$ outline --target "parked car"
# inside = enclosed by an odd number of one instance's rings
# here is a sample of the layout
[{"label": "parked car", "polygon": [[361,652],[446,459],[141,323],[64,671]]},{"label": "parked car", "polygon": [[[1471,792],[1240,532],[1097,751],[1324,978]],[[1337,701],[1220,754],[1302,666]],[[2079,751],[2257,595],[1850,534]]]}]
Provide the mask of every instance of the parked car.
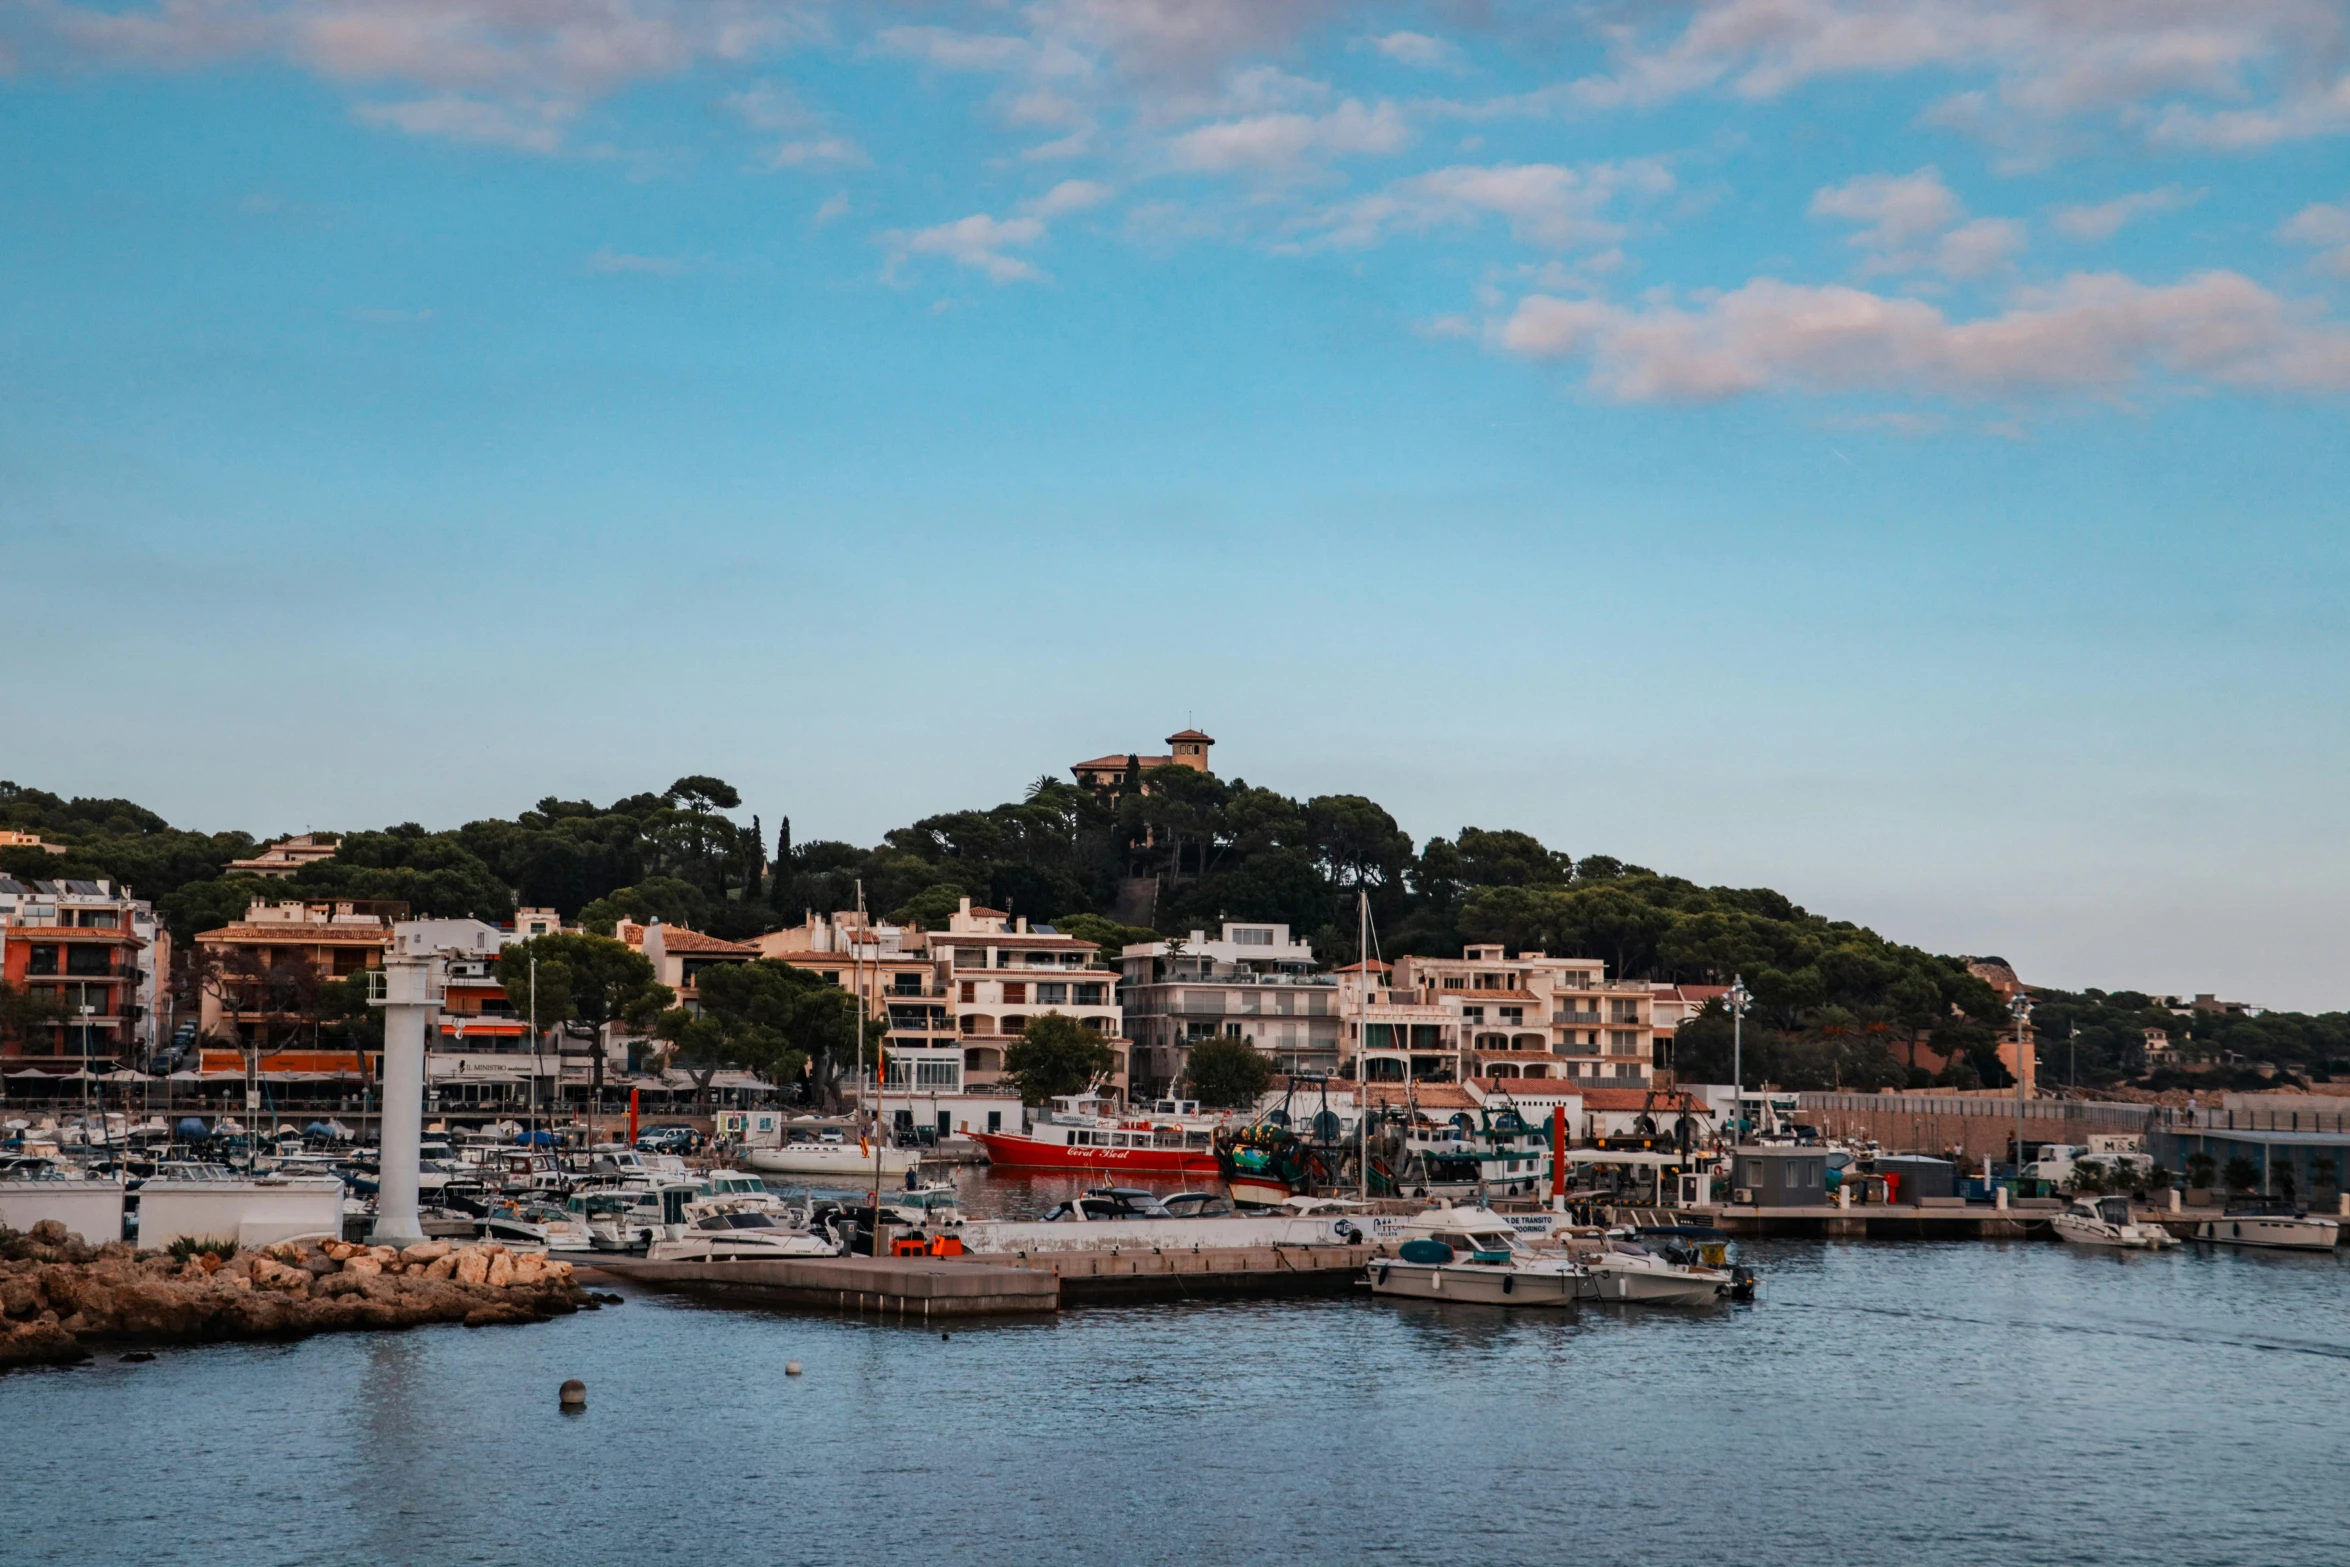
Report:
[{"label": "parked car", "polygon": [[685,1154],[694,1152],[701,1143],[700,1134],[690,1126],[679,1124],[664,1124],[643,1128],[635,1145],[640,1151]]}]

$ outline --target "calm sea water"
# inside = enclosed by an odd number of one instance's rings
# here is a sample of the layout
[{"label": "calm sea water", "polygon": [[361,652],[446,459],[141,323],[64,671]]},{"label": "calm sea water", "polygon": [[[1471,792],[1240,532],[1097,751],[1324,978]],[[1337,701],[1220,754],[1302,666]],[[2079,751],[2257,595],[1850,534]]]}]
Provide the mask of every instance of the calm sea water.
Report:
[{"label": "calm sea water", "polygon": [[[1772,1243],[1746,1248],[1767,1279],[1761,1303],[1689,1314],[1587,1306],[1574,1316],[1349,1300],[1072,1311],[1056,1321],[938,1331],[718,1308],[632,1292],[627,1306],[530,1328],[325,1338],[288,1346],[224,1346],[0,1379],[0,1559],[13,1563],[1024,1563],[1226,1562],[1953,1564],[2339,1564],[2350,1559],[2340,1480],[2350,1399],[2350,1268],[2343,1261],[2202,1252],[2124,1258],[2060,1245]],[[571,1375],[589,1383],[587,1413],[559,1414],[555,1391]]]}]

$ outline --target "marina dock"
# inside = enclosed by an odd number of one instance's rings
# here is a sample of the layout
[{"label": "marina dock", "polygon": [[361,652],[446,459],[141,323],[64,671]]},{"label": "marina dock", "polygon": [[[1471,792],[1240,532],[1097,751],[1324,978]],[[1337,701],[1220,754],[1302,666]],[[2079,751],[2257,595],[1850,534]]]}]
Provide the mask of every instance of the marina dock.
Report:
[{"label": "marina dock", "polygon": [[793,1258],[687,1263],[657,1263],[622,1257],[598,1257],[593,1266],[618,1279],[750,1304],[933,1321],[950,1318],[1052,1315],[1061,1306],[1060,1284],[1054,1276],[1026,1268],[959,1259],[915,1258]]},{"label": "marina dock", "polygon": [[657,1264],[627,1257],[600,1257],[591,1265],[617,1279],[747,1304],[916,1319],[1052,1315],[1065,1307],[1191,1300],[1343,1295],[1362,1277],[1374,1248],[1360,1245],[1210,1248],[1161,1251],[1145,1248],[953,1258],[823,1258]]}]

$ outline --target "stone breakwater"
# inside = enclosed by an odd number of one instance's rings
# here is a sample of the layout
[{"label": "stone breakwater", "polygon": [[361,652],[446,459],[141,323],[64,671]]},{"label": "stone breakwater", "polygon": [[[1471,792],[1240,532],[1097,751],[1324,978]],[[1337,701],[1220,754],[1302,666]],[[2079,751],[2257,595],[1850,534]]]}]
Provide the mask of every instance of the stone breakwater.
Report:
[{"label": "stone breakwater", "polygon": [[0,1368],[86,1360],[95,1345],[160,1345],[243,1339],[283,1339],[333,1332],[399,1329],[426,1323],[453,1322],[475,1327],[532,1322],[597,1304],[574,1280],[571,1264],[493,1244],[424,1243],[401,1250],[336,1242],[288,1243],[225,1257],[200,1252],[183,1262],[161,1254],[140,1254],[123,1242],[89,1248],[49,1222],[10,1243],[0,1267]]}]

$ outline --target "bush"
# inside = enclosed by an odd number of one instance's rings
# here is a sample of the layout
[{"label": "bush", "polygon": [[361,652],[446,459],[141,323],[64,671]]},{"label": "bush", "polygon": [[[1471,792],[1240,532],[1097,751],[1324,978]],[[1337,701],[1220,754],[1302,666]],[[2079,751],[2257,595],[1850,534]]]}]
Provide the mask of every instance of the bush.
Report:
[{"label": "bush", "polygon": [[1269,1085],[1270,1064],[1248,1039],[1216,1037],[1200,1040],[1191,1050],[1185,1076],[1201,1105],[1213,1108],[1240,1108],[1253,1106]]},{"label": "bush", "polygon": [[2238,1157],[2228,1161],[2222,1173],[2222,1177],[2229,1188],[2240,1193],[2247,1193],[2258,1189],[2261,1183],[2259,1169],[2248,1158]]},{"label": "bush", "polygon": [[212,1255],[225,1262],[234,1256],[240,1248],[233,1238],[181,1236],[170,1243],[167,1251],[174,1261],[184,1264],[198,1255]]}]

